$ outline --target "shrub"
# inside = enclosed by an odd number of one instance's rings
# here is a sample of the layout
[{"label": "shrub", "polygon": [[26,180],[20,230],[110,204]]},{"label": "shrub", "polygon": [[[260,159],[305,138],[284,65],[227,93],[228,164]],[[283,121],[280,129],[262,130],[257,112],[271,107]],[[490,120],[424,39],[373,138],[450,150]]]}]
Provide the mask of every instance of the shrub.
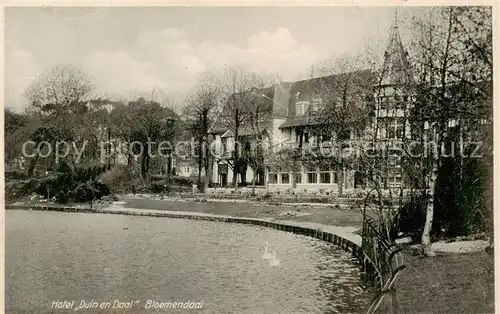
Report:
[{"label": "shrub", "polygon": [[193,178],[187,177],[172,177],[172,183],[173,185],[182,186],[187,186],[191,187],[194,183],[195,185],[195,181]]},{"label": "shrub", "polygon": [[159,193],[166,192],[166,187],[164,183],[152,183],[151,186],[151,192],[154,193]]},{"label": "shrub", "polygon": [[93,192],[93,197],[96,199],[101,199],[101,198],[110,194],[110,191],[107,185],[99,182],[93,182],[92,185]]},{"label": "shrub", "polygon": [[100,175],[98,181],[103,183],[107,185],[112,192],[116,193],[120,193],[128,191],[132,191],[133,187],[135,188],[141,184],[141,180],[139,176],[134,174],[133,169],[130,169],[126,166],[114,166],[114,167]]},{"label": "shrub", "polygon": [[56,202],[61,203],[59,204],[64,204],[68,203],[69,199],[69,193],[67,193],[64,191],[60,191],[55,194]]},{"label": "shrub", "polygon": [[28,178],[26,173],[21,171],[16,170],[12,170],[14,171],[5,172],[5,179],[6,181],[15,180],[25,180]]},{"label": "shrub", "polygon": [[38,194],[44,197],[50,197],[55,196],[57,203],[68,203],[69,201],[82,202],[87,202],[110,194],[110,190],[105,183],[94,181],[97,177],[105,168],[101,166],[93,166],[86,168],[78,168],[73,172],[59,172],[55,177],[48,177],[40,181],[33,180],[25,184],[23,188],[26,191],[30,191],[28,194],[34,191]]},{"label": "shrub", "polygon": [[454,238],[460,236],[466,236],[477,233],[484,232],[488,225],[492,223],[491,215],[492,207],[491,201],[488,197],[488,191],[491,187],[488,181],[490,174],[486,165],[483,160],[470,158],[463,161],[462,168],[457,159],[450,159],[445,162],[440,170],[436,184],[433,230],[434,237],[439,238]]},{"label": "shrub", "polygon": [[76,202],[85,202],[86,200],[87,190],[85,184],[81,183],[83,184],[80,184],[74,189],[70,192],[70,198]]},{"label": "shrub", "polygon": [[419,240],[421,238],[426,217],[426,209],[427,199],[424,193],[419,193],[413,195],[403,203],[402,207],[399,209],[398,213],[394,219],[391,234],[392,239],[396,238],[399,232],[411,237],[415,240]]}]

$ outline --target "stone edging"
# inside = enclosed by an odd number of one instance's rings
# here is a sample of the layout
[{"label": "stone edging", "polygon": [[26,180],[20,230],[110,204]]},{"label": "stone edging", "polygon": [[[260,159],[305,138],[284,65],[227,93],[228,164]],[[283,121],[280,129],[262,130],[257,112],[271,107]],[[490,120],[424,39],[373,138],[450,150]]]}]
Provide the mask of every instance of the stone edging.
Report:
[{"label": "stone edging", "polygon": [[304,235],[334,244],[347,251],[352,253],[359,261],[364,270],[373,265],[367,265],[367,263],[372,264],[366,256],[359,245],[335,233],[311,228],[268,220],[255,218],[248,218],[227,216],[198,213],[189,213],[183,212],[177,213],[165,211],[154,211],[129,209],[125,210],[80,208],[70,207],[43,206],[37,205],[33,206],[27,205],[5,205],[6,210],[30,210],[47,211],[70,212],[90,213],[111,214],[139,216],[159,217],[170,218],[178,218],[198,220],[203,220],[232,223],[248,224],[267,227],[300,235]]}]

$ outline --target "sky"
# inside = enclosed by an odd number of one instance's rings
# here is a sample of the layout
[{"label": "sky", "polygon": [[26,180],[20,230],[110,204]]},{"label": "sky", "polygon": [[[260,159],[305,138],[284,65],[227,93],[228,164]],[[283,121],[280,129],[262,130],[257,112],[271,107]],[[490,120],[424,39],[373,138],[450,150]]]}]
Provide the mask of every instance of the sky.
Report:
[{"label": "sky", "polygon": [[[193,87],[202,72],[230,65],[239,66],[249,71],[272,73],[287,81],[302,79],[311,74],[311,66],[331,56],[357,55],[366,49],[374,49],[382,55],[389,36],[389,30],[394,20],[395,7],[318,7],[314,8],[258,7],[190,7],[54,8],[11,8],[5,8],[5,105],[21,112],[27,104],[22,92],[46,69],[57,64],[71,63],[90,75],[96,87],[96,94],[114,98],[161,91],[167,94],[183,94]],[[398,23],[404,45],[408,42],[410,21],[419,8],[400,7],[398,11]]]}]

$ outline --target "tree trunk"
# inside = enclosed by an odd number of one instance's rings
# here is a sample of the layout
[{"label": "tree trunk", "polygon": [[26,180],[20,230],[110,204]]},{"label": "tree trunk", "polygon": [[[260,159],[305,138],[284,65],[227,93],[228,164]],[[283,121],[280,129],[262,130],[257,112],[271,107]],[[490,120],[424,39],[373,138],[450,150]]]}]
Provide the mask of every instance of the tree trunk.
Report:
[{"label": "tree trunk", "polygon": [[200,140],[198,144],[199,144],[198,159],[198,174],[197,183],[198,187],[201,187],[201,175],[203,167],[203,158],[202,154],[203,154],[202,150],[203,144],[203,140]]},{"label": "tree trunk", "polygon": [[210,179],[209,174],[208,176],[208,172],[207,169],[205,173],[204,186],[204,191],[206,192],[209,187]]},{"label": "tree trunk", "polygon": [[208,189],[212,178],[212,167],[208,149],[204,157],[205,178],[204,186],[205,192]]},{"label": "tree trunk", "polygon": [[132,162],[132,155],[130,151],[130,147],[128,147],[127,152],[127,167],[130,167]]},{"label": "tree trunk", "polygon": [[[110,156],[111,151],[111,147],[112,146],[108,145],[107,150],[107,156]],[[111,159],[112,158],[108,157],[108,168],[106,169],[110,170],[111,168]],[[108,135],[108,143],[112,142],[111,141],[111,134],[109,130],[109,128],[107,133]]]},{"label": "tree trunk", "polygon": [[264,172],[264,183],[266,191],[267,194],[269,192],[268,185],[268,167],[265,167]]},{"label": "tree trunk", "polygon": [[338,195],[339,197],[343,195],[343,189],[344,173],[343,175],[344,170],[342,166],[341,168],[338,172]]},{"label": "tree trunk", "polygon": [[255,191],[256,177],[256,173],[254,173],[254,175],[252,179],[252,190],[251,195],[253,196],[255,195]]},{"label": "tree trunk", "polygon": [[426,192],[427,194],[426,218],[422,235],[422,243],[423,253],[427,256],[435,256],[435,253],[431,250],[431,246],[430,235],[432,228],[433,217],[434,207],[434,200],[435,186],[437,178],[437,164],[438,163],[434,162],[432,173],[429,182],[428,188]]},{"label": "tree trunk", "polygon": [[247,170],[248,166],[246,164],[242,164],[241,169],[241,183],[245,185],[246,185],[246,178]]},{"label": "tree trunk", "polygon": [[200,188],[201,186],[201,176],[203,167],[201,163],[201,161],[198,165],[198,173],[197,184]]},{"label": "tree trunk", "polygon": [[39,154],[37,153],[34,159],[32,160],[28,169],[28,174],[27,172],[28,177],[32,177],[34,172],[34,169],[39,158]]},{"label": "tree trunk", "polygon": [[237,178],[239,173],[239,169],[240,167],[239,162],[236,162],[235,160],[235,165],[233,169],[233,173],[232,184],[234,188],[235,192],[237,190],[238,186],[238,182]]}]

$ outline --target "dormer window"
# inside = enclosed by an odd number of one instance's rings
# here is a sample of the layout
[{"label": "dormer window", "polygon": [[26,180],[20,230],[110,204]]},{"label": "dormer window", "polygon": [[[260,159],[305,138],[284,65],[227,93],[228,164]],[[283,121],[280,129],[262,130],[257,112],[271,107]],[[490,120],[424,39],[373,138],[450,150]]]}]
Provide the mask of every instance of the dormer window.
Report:
[{"label": "dormer window", "polygon": [[300,116],[304,115],[309,105],[309,102],[303,101],[301,101],[296,103],[296,116]]}]

